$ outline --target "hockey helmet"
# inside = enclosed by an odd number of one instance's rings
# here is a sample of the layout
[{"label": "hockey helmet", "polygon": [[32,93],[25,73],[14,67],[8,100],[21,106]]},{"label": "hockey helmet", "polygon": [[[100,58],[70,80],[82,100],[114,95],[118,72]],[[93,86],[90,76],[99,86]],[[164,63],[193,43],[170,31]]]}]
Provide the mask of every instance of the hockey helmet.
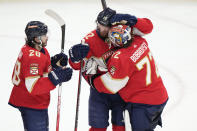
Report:
[{"label": "hockey helmet", "polygon": [[129,26],[125,25],[116,25],[111,27],[109,32],[108,35],[109,39],[114,46],[117,47],[123,47],[127,45],[131,39],[131,28]]},{"label": "hockey helmet", "polygon": [[105,26],[110,26],[110,18],[117,13],[116,12],[116,11],[109,8],[107,8],[105,9],[98,14],[97,18],[97,22],[102,25]]},{"label": "hockey helmet", "polygon": [[48,31],[48,29],[47,25],[46,25],[43,23],[39,21],[31,21],[26,25],[25,32],[27,39],[28,42],[32,42],[34,39],[35,38],[39,36],[46,35]]}]

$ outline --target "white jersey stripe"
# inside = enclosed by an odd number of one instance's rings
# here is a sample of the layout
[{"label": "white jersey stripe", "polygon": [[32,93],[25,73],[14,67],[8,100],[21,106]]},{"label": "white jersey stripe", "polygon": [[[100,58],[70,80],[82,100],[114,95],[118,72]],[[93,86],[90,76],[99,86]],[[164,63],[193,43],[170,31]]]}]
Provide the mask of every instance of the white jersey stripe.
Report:
[{"label": "white jersey stripe", "polygon": [[133,31],[134,36],[135,35],[144,36],[145,34],[136,28],[134,26]]},{"label": "white jersey stripe", "polygon": [[30,94],[31,92],[32,91],[35,84],[40,77],[41,76],[34,76],[36,77],[31,77],[25,78],[25,84],[27,89]]},{"label": "white jersey stripe", "polygon": [[107,73],[103,75],[102,74],[101,79],[106,88],[110,91],[115,94],[116,93],[126,85],[129,79],[129,78],[127,75],[125,78],[121,79],[116,79],[112,78],[110,74],[108,73]]},{"label": "white jersey stripe", "polygon": [[48,73],[43,73],[43,77],[48,77]]}]

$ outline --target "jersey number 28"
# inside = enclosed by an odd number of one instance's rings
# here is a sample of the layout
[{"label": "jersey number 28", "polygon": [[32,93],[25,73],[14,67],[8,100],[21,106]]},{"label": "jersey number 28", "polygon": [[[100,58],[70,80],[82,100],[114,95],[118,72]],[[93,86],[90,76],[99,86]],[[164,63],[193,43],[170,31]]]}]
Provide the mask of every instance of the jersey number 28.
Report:
[{"label": "jersey number 28", "polygon": [[13,84],[17,86],[18,84],[19,86],[20,81],[20,77],[19,76],[20,72],[21,68],[20,70],[21,66],[21,63],[17,60],[15,65],[12,79]]}]

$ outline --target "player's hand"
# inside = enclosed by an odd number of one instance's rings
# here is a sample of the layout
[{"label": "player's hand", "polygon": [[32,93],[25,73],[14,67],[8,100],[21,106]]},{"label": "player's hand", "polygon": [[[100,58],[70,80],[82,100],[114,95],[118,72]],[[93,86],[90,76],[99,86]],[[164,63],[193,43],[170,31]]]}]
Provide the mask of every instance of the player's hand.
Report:
[{"label": "player's hand", "polygon": [[52,71],[48,74],[48,77],[52,83],[56,86],[61,83],[64,82],[69,81],[71,79],[73,70],[70,68],[60,68],[62,67],[58,68]]},{"label": "player's hand", "polygon": [[58,53],[60,54],[56,54],[55,56],[51,57],[51,64],[53,68],[58,68],[58,66],[63,67],[63,66],[67,66],[68,62],[68,58],[66,54],[62,53]]},{"label": "player's hand", "polygon": [[89,51],[89,45],[87,44],[83,44],[79,43],[81,44],[77,44],[73,46],[69,49],[69,56],[72,62],[77,62],[81,60],[86,57]]},{"label": "player's hand", "polygon": [[134,26],[137,22],[137,18],[135,16],[128,14],[116,14],[113,16],[112,17],[110,20],[111,25],[123,24],[131,26]]}]

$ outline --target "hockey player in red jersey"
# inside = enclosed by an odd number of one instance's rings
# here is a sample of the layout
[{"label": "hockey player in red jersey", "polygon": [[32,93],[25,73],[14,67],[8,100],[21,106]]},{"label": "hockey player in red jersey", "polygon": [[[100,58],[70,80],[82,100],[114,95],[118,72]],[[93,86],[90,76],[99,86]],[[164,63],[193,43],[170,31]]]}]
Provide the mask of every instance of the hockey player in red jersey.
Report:
[{"label": "hockey player in red jersey", "polygon": [[168,99],[168,95],[158,71],[158,70],[146,40],[140,36],[137,36],[132,33],[132,29],[128,26],[124,25],[117,25],[110,28],[109,35],[110,41],[115,47],[119,48],[110,58],[107,63],[107,67],[108,71],[104,74],[97,76],[95,75],[91,77],[90,82],[91,84],[98,92],[103,93],[114,94],[119,93],[121,97],[127,104],[126,108],[128,111],[130,116],[130,120],[132,127],[132,131],[153,131],[156,126],[158,125],[162,126],[161,119],[161,114],[163,110]]},{"label": "hockey player in red jersey", "polygon": [[[75,69],[80,69],[80,60],[83,59],[84,65],[82,72],[83,72],[83,76],[89,84],[89,79],[93,75],[103,74],[107,71],[107,67],[106,63],[110,57],[117,48],[112,45],[108,43],[108,32],[112,24],[116,24],[123,23],[128,25],[134,28],[134,33],[140,35],[146,34],[151,32],[153,27],[151,21],[145,18],[137,18],[134,16],[127,14],[118,14],[113,9],[107,8],[99,13],[97,20],[97,29],[92,31],[86,36],[84,38],[81,43],[73,46],[69,51],[70,58],[69,61],[70,65]],[[106,131],[109,124],[108,122],[109,116],[109,110],[111,110],[112,125],[113,131],[125,131],[123,116],[123,112],[126,104],[119,95],[118,93],[114,94],[99,93],[98,91],[93,88],[90,88],[89,105],[89,124],[91,127],[89,131]]]},{"label": "hockey player in red jersey", "polygon": [[[12,76],[12,81],[14,85],[9,101],[9,104],[19,109],[23,120],[25,131],[49,131],[48,126],[49,128],[48,121],[48,108],[50,100],[50,91],[54,89],[59,83],[67,81],[71,79],[72,73],[72,68],[66,68],[68,58],[65,54],[61,53],[56,55],[50,59],[49,53],[46,48],[48,38],[47,33],[48,29],[46,25],[39,21],[30,21],[27,25],[25,29],[26,37],[26,44],[22,48],[16,61]],[[60,66],[59,66],[55,63],[60,63]]]}]

